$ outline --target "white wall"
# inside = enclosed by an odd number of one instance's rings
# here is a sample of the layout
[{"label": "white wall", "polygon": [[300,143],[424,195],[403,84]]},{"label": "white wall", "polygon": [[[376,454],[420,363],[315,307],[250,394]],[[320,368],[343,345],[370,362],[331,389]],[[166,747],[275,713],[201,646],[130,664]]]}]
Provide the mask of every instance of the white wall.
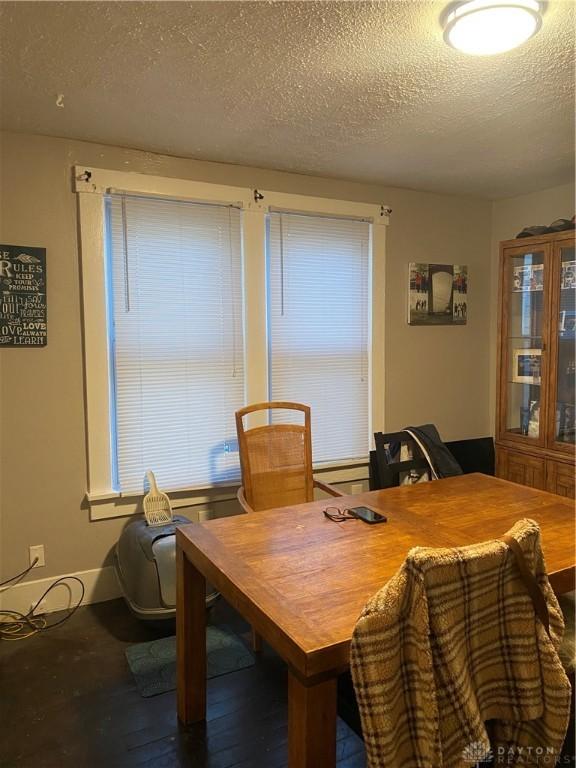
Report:
[{"label": "white wall", "polygon": [[[380,287],[382,301],[386,301],[386,428],[392,430],[410,424],[434,421],[446,440],[490,434],[492,424],[489,418],[490,234],[492,207],[488,201],[434,194],[164,156],[122,148],[55,138],[18,134],[2,134],[1,242],[47,248],[48,318],[48,345],[41,349],[2,349],[2,399],[1,403],[3,535],[1,545],[4,576],[15,574],[28,565],[28,546],[43,543],[46,549],[46,567],[34,570],[34,578],[99,568],[111,564],[111,551],[126,520],[119,519],[90,522],[84,496],[86,489],[86,456],[80,282],[75,195],[72,191],[72,166],[76,164],[325,197],[391,205],[393,212],[387,235],[386,283]],[[464,326],[411,327],[407,325],[408,264],[412,261],[469,264],[470,283],[468,324]],[[233,502],[225,502],[225,509],[232,511]]]}]

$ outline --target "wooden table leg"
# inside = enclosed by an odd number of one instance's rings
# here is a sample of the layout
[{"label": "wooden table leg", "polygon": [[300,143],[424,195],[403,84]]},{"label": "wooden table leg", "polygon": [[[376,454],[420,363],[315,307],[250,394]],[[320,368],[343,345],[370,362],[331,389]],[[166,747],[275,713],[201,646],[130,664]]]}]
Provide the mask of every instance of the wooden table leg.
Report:
[{"label": "wooden table leg", "polygon": [[181,547],[177,546],[176,558],[177,576],[176,634],[177,646],[177,698],[178,718],[184,724],[190,724],[204,720],[206,715],[206,612],[205,595],[206,585],[204,577],[186,557]]},{"label": "wooden table leg", "polygon": [[311,686],[304,685],[290,670],[288,676],[288,690],[289,768],[335,768],[336,762],[337,679],[335,677]]}]

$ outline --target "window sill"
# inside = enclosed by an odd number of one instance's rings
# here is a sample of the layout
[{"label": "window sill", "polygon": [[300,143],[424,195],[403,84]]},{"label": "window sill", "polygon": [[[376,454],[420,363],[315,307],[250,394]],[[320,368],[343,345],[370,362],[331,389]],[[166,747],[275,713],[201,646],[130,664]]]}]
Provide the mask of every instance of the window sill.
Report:
[{"label": "window sill", "polygon": [[[218,517],[220,511],[217,506],[226,502],[235,502],[239,483],[175,489],[169,491],[171,503],[174,510],[189,508],[195,508],[196,517]],[[142,500],[144,493],[123,493],[111,491],[108,493],[90,494],[86,495],[92,521],[131,516],[142,512]],[[359,459],[342,464],[337,462],[323,463],[314,467],[315,476],[330,484],[347,483],[368,479],[368,459]],[[207,509],[207,515],[202,514],[202,509]]]}]

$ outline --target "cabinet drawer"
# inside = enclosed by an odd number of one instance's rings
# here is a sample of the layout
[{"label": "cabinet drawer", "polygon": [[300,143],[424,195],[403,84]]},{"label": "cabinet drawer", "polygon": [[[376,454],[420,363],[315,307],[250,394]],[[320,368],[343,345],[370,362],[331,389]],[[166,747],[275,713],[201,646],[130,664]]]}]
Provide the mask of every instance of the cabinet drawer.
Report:
[{"label": "cabinet drawer", "polygon": [[507,449],[498,448],[497,457],[497,469],[496,474],[503,479],[530,487],[542,490],[546,490],[546,464],[545,459],[518,452],[511,451]]},{"label": "cabinet drawer", "polygon": [[570,464],[548,460],[546,463],[546,491],[570,498],[575,498],[575,468]]}]

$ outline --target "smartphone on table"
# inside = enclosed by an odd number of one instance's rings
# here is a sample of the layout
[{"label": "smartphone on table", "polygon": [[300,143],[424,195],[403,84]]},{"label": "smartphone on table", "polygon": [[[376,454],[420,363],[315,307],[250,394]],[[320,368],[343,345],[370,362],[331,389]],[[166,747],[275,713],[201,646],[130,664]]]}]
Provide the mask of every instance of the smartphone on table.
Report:
[{"label": "smartphone on table", "polygon": [[387,519],[385,515],[365,506],[361,506],[357,507],[349,508],[349,511],[356,517],[367,523],[372,524],[387,522]]}]

